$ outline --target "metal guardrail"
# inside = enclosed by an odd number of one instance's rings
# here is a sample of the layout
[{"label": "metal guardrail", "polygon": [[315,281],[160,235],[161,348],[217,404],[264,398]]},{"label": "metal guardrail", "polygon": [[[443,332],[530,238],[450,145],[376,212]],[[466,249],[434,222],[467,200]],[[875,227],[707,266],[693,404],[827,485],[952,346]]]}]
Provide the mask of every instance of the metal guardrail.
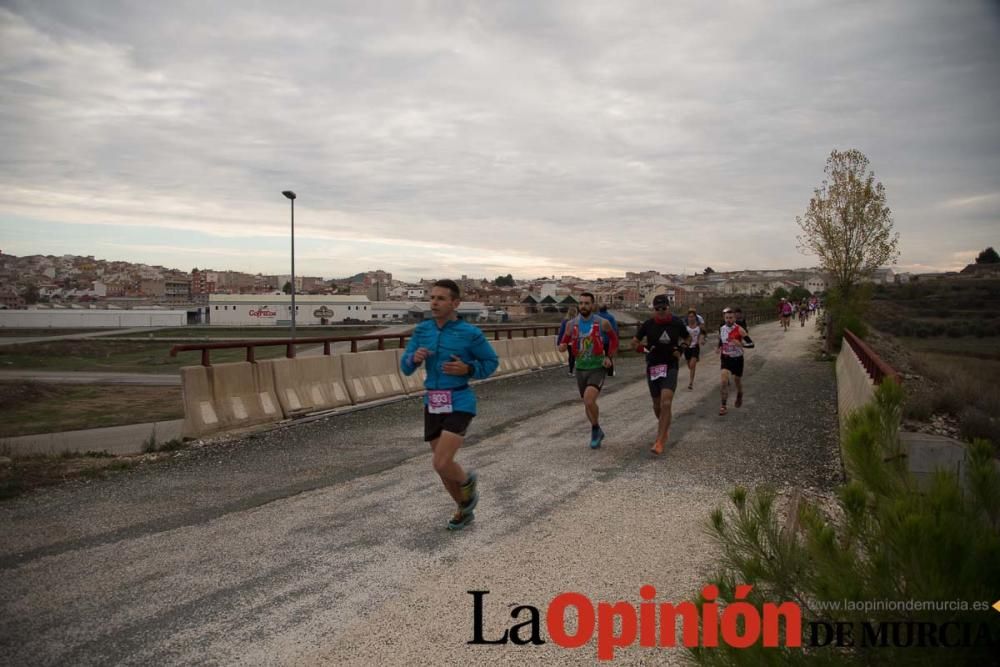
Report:
[{"label": "metal guardrail", "polygon": [[894,369],[877,355],[874,351],[855,334],[849,330],[844,329],[844,340],[848,343],[859,359],[869,375],[878,386],[886,378],[891,378],[898,384],[902,384],[902,377],[899,372]]},{"label": "metal guardrail", "polygon": [[[255,349],[259,347],[285,346],[287,358],[296,358],[295,348],[299,345],[323,345],[323,355],[331,355],[331,344],[351,342],[351,352],[358,352],[358,342],[371,341],[378,341],[377,350],[385,350],[385,340],[398,340],[399,347],[404,347],[410,333],[404,334],[370,334],[354,336],[313,337],[290,339],[262,339],[221,342],[217,343],[194,343],[173,345],[168,354],[175,358],[179,352],[201,351],[201,366],[211,366],[210,350],[246,349],[246,361],[255,362]],[[486,335],[493,334],[493,340],[501,340],[502,334],[506,334],[505,339],[513,339],[515,333],[521,333],[521,337],[557,334],[560,323],[548,324],[520,325],[488,325],[480,327]],[[743,313],[749,325],[777,318],[768,311],[760,310],[748,310]],[[619,329],[623,336],[625,331],[638,329],[639,323],[619,323]],[[682,313],[676,316],[683,318]]]},{"label": "metal guardrail", "polygon": [[[211,366],[210,351],[228,349],[246,349],[246,361],[255,362],[255,349],[259,347],[285,346],[287,358],[295,358],[295,346],[306,344],[313,345],[323,344],[323,355],[331,355],[331,344],[351,342],[351,352],[358,352],[358,342],[369,341],[378,341],[378,350],[385,350],[385,339],[398,340],[399,347],[404,347],[410,333],[403,334],[371,334],[356,336],[313,337],[289,339],[246,340],[215,343],[195,343],[174,345],[170,350],[170,357],[176,357],[178,352],[193,351],[201,351],[201,366]],[[482,328],[485,335],[492,333],[494,340],[501,340],[501,335],[506,333],[506,339],[512,339],[517,331],[524,337],[539,335],[548,335],[557,333],[560,324],[539,324],[535,325],[494,326]]]}]

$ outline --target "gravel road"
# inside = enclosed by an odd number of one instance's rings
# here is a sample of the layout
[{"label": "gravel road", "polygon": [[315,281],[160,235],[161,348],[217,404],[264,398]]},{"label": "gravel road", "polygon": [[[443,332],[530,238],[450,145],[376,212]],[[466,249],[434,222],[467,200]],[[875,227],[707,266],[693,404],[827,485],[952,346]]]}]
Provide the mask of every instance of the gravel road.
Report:
[{"label": "gravel road", "polygon": [[[714,567],[711,542],[702,527],[735,484],[826,494],[840,479],[833,365],[813,360],[812,327],[782,333],[770,322],[753,328],[757,348],[748,356],[745,406],[718,417],[717,357],[707,353],[694,391],[687,391],[683,369],[668,449],[658,460],[648,453],[655,427],[639,358],[621,359],[600,400],[606,444],[594,452],[587,447],[589,432],[573,379],[557,369],[480,385],[480,411],[459,460],[479,470],[482,498],[474,525],[452,534],[442,528],[453,508],[430,467],[430,456],[421,440],[420,406],[411,400],[184,451],[171,462],[142,468],[103,481],[75,482],[0,504],[0,653],[8,664],[501,664],[594,662],[594,643],[572,651],[555,646],[470,646],[473,601],[467,590],[487,590],[484,629],[491,639],[510,626],[513,605],[545,607],[557,593],[576,590],[595,600],[639,602],[639,586],[653,584],[659,601],[681,601],[696,593]],[[678,663],[684,652],[635,647],[618,651],[618,663]]]}]

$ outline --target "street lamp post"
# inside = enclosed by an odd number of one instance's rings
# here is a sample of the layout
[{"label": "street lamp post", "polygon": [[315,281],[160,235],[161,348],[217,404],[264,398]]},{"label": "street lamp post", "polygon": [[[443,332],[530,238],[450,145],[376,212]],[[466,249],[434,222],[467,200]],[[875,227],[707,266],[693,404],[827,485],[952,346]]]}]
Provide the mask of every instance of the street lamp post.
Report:
[{"label": "street lamp post", "polygon": [[296,314],[295,291],[296,286],[295,275],[295,255],[294,232],[294,203],[297,196],[292,190],[286,190],[281,193],[290,200],[291,206],[291,279],[290,283],[291,291],[291,338],[294,340],[296,333]]}]

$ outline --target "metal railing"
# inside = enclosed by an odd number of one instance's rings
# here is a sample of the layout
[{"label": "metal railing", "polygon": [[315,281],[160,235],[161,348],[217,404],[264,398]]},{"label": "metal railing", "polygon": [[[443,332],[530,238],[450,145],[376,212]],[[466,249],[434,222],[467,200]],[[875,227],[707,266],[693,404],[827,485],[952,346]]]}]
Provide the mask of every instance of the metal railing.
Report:
[{"label": "metal railing", "polygon": [[877,355],[874,351],[855,334],[845,328],[843,337],[857,356],[869,375],[878,386],[886,378],[891,378],[898,384],[902,383],[902,377],[899,372],[894,369]]},{"label": "metal railing", "polygon": [[[371,334],[356,336],[313,337],[290,339],[273,339],[232,341],[216,343],[195,343],[174,345],[170,350],[170,357],[176,357],[179,352],[201,351],[201,366],[211,366],[210,352],[214,350],[237,349],[246,349],[246,362],[255,362],[255,350],[259,347],[285,346],[287,358],[295,358],[297,345],[323,345],[323,355],[331,355],[331,345],[337,343],[351,343],[350,352],[358,352],[358,343],[366,341],[378,341],[377,350],[385,350],[385,340],[398,340],[398,347],[403,348],[411,333],[402,334]],[[487,336],[492,333],[494,340],[501,340],[502,334],[506,334],[506,339],[513,339],[515,333],[520,332],[522,337],[534,336],[556,334],[560,324],[536,324],[534,325],[503,325],[483,327],[483,331]]]}]

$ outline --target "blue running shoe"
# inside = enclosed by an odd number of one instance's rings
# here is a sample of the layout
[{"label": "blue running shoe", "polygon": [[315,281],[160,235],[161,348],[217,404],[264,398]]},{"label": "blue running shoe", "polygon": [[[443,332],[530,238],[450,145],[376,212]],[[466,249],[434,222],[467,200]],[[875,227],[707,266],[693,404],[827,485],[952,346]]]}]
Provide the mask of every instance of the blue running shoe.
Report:
[{"label": "blue running shoe", "polygon": [[474,512],[470,511],[465,512],[461,510],[458,510],[449,521],[446,529],[454,531],[461,530],[474,521]]},{"label": "blue running shoe", "polygon": [[465,484],[461,485],[460,490],[464,501],[460,505],[460,509],[464,512],[470,512],[477,506],[479,498],[477,487],[477,483],[478,477],[476,472],[470,470],[467,474],[467,479]]},{"label": "blue running shoe", "polygon": [[600,447],[603,440],[605,436],[603,430],[598,428],[596,431],[592,432],[592,438],[590,444],[590,449],[596,449]]}]

